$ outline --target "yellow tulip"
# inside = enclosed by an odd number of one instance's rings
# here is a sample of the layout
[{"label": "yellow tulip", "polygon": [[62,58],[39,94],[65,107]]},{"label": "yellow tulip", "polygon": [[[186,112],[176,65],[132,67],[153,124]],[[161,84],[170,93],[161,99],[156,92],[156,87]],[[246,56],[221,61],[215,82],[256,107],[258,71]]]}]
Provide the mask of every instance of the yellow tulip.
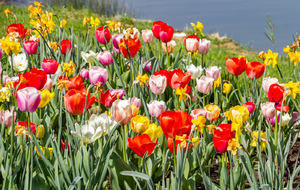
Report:
[{"label": "yellow tulip", "polygon": [[236,138],[238,139],[240,136],[243,129],[242,126],[243,128],[242,124],[248,120],[249,116],[249,112],[247,108],[248,107],[242,106],[236,106],[231,108],[230,109],[230,110],[225,113],[225,117],[230,121],[232,121],[232,131],[235,130],[236,132]]},{"label": "yellow tulip", "polygon": [[47,89],[46,89],[42,91],[41,92],[41,99],[40,103],[38,107],[41,108],[45,107],[50,101],[53,97],[54,97],[55,93],[49,93],[51,92]]},{"label": "yellow tulip", "polygon": [[141,134],[146,131],[149,127],[149,119],[145,116],[138,115],[134,117],[131,120],[131,129],[135,132],[139,134]]},{"label": "yellow tulip", "polygon": [[133,117],[137,116],[139,112],[139,108],[136,106],[132,104],[131,103],[132,117]]},{"label": "yellow tulip", "polygon": [[43,125],[39,125],[36,130],[35,135],[37,138],[42,139],[43,138],[45,133],[45,129]]},{"label": "yellow tulip", "polygon": [[[52,158],[53,152],[53,148],[47,148],[40,146],[41,149],[44,156],[49,159],[51,156]],[[36,148],[34,148],[37,153],[38,156],[41,157],[41,155],[36,146],[34,147]]]},{"label": "yellow tulip", "polygon": [[151,139],[151,141],[155,141],[158,138],[163,134],[163,132],[160,126],[159,127],[155,124],[153,123],[151,124],[150,124],[148,128],[143,134],[148,134],[148,135]]},{"label": "yellow tulip", "polygon": [[232,84],[230,83],[224,83],[223,86],[223,93],[228,94],[229,94],[232,88]]}]

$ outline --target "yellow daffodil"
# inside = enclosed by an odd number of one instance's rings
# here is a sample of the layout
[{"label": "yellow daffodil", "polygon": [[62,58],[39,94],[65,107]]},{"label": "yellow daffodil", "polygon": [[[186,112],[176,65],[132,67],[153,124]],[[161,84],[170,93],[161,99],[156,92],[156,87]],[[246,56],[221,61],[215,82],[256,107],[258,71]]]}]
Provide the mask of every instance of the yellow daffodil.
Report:
[{"label": "yellow daffodil", "polygon": [[214,82],[214,88],[215,90],[218,86],[219,88],[219,78],[215,81]]},{"label": "yellow daffodil", "polygon": [[197,21],[197,26],[193,23],[191,23],[191,26],[193,26],[195,31],[199,31],[201,34],[202,35],[203,35],[202,31],[203,29],[203,24],[201,22]]},{"label": "yellow daffodil", "polygon": [[262,51],[258,53],[257,56],[264,61],[265,60],[265,56],[266,52]]},{"label": "yellow daffodil", "polygon": [[291,95],[293,99],[295,99],[297,94],[300,92],[300,88],[299,90],[300,84],[299,86],[300,82],[299,80],[299,82],[295,82],[295,83],[291,81],[288,83],[283,85],[283,87],[285,87],[289,89],[289,91],[288,95]]},{"label": "yellow daffodil", "polygon": [[151,123],[153,124],[150,124],[148,128],[143,134],[148,134],[148,135],[151,139],[151,141],[155,141],[158,138],[163,134],[163,132],[160,126],[155,125],[157,124]]},{"label": "yellow daffodil", "polygon": [[283,47],[283,52],[287,54],[291,52],[290,50],[290,46],[287,45],[284,49]]},{"label": "yellow daffodil", "polygon": [[236,155],[237,151],[238,148],[242,148],[237,139],[234,138],[228,141],[228,145],[227,150],[229,151],[231,150],[233,155]]},{"label": "yellow daffodil", "polygon": [[90,20],[90,18],[88,18],[84,17],[83,20],[83,26],[88,25],[88,24]]},{"label": "yellow daffodil", "polygon": [[17,124],[14,128],[16,131],[17,129],[17,132],[15,136],[17,136],[22,137],[24,134],[25,136],[27,131],[24,126],[18,125]]},{"label": "yellow daffodil", "polygon": [[[52,157],[53,153],[53,148],[47,148],[40,146],[41,149],[44,156],[49,159],[50,158]],[[38,156],[41,157],[41,155],[36,146],[34,147],[36,148],[34,148],[37,153]]]},{"label": "yellow daffodil", "polygon": [[3,88],[0,84],[0,102],[4,102],[5,101],[9,102],[10,100],[11,93],[9,89],[10,88],[4,87]]},{"label": "yellow daffodil", "polygon": [[45,107],[50,101],[53,97],[54,97],[55,93],[49,93],[51,92],[47,89],[46,89],[42,91],[41,92],[41,99],[40,103],[38,107],[41,108]]},{"label": "yellow daffodil", "polygon": [[114,29],[119,31],[119,34],[122,28],[123,30],[123,24],[121,22],[117,22],[114,27],[116,28]]},{"label": "yellow daffodil", "polygon": [[60,20],[60,28],[65,28],[65,26],[67,23],[67,22],[64,18],[61,22]]},{"label": "yellow daffodil", "polygon": [[115,25],[117,24],[116,20],[112,20],[114,21],[106,21],[107,25],[108,25],[108,29],[114,31],[115,29]]},{"label": "yellow daffodil", "polygon": [[149,78],[147,74],[144,74],[143,77],[140,73],[140,71],[137,78],[136,76],[136,81],[140,83],[140,87],[141,85],[143,88],[145,83],[147,86],[149,79]]},{"label": "yellow daffodil", "polygon": [[278,54],[279,53],[274,53],[270,50],[268,50],[268,51],[265,55],[265,59],[264,63],[268,65],[271,65],[272,63],[272,67],[274,68],[276,64],[277,66]]},{"label": "yellow daffodil", "polygon": [[195,52],[193,52],[192,57],[194,58],[199,54],[198,50]]},{"label": "yellow daffodil", "polygon": [[5,13],[7,18],[10,16],[8,15],[12,13],[11,12],[8,8],[4,10],[4,14]]},{"label": "yellow daffodil", "polygon": [[63,63],[64,66],[63,71],[63,73],[64,71],[69,78],[76,70],[76,66],[74,62],[73,61],[69,61],[69,63]]},{"label": "yellow daffodil", "polygon": [[68,91],[67,83],[69,82],[66,80],[60,80],[57,85],[57,87],[60,91],[61,93],[62,89],[66,89],[64,90]]},{"label": "yellow daffodil", "polygon": [[208,125],[206,126],[209,131],[209,134],[214,133],[216,126],[211,124],[212,125]]},{"label": "yellow daffodil", "polygon": [[92,16],[90,19],[90,22],[91,26],[97,28],[97,26],[101,24],[100,20],[97,18],[94,19]]},{"label": "yellow daffodil", "polygon": [[292,52],[289,52],[288,55],[290,59],[290,60],[294,63],[295,67],[300,60],[300,52],[294,52],[296,53]]},{"label": "yellow daffodil", "polygon": [[[180,136],[176,135],[175,140],[177,140],[181,141],[180,146],[180,147],[185,148],[187,147],[188,137],[185,133],[183,136]],[[200,140],[197,136],[196,138],[193,138],[191,139],[193,147],[194,148],[199,144]]]},{"label": "yellow daffodil", "polygon": [[16,55],[21,52],[21,44],[15,40],[12,39],[8,36],[7,35],[4,39],[0,39],[0,46],[7,55],[11,55],[12,52]]},{"label": "yellow daffodil", "polygon": [[58,43],[56,42],[49,42],[49,45],[55,52],[58,48]]},{"label": "yellow daffodil", "polygon": [[201,115],[196,118],[192,120],[192,122],[195,126],[195,130],[196,128],[202,135],[203,133],[203,129],[205,126],[206,121],[205,117],[204,117]]},{"label": "yellow daffodil", "polygon": [[[266,133],[262,131],[260,133],[260,140],[261,138],[260,147],[261,151],[263,151],[263,149],[267,146],[266,139]],[[253,138],[250,144],[250,146],[256,147],[256,146],[258,142],[258,136],[259,132],[258,131],[254,131],[256,132],[253,132],[252,138]]]},{"label": "yellow daffodil", "polygon": [[39,125],[36,129],[35,135],[37,138],[42,139],[43,138],[45,133],[45,129],[43,125]]},{"label": "yellow daffodil", "polygon": [[148,128],[149,126],[149,119],[145,116],[138,115],[134,117],[131,120],[131,125],[130,125],[132,130],[137,133],[140,134],[144,133]]},{"label": "yellow daffodil", "polygon": [[186,93],[187,88],[187,84],[185,87],[186,88],[182,88],[178,87],[175,92],[175,95],[179,95],[179,102],[181,102],[181,100],[186,100],[188,96]]},{"label": "yellow daffodil", "polygon": [[232,84],[230,83],[224,83],[223,86],[223,93],[228,94],[229,94],[232,88]]},{"label": "yellow daffodil", "polygon": [[43,7],[42,3],[40,2],[34,1],[34,5],[38,7]]}]

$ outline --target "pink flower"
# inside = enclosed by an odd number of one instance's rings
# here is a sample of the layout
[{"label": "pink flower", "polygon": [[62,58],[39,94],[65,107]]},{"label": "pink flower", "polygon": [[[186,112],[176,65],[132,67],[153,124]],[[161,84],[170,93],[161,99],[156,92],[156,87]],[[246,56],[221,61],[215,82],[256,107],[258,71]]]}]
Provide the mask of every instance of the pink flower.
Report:
[{"label": "pink flower", "polygon": [[154,38],[154,36],[152,30],[146,29],[144,30],[142,30],[142,37],[145,43],[149,43],[153,42]]},{"label": "pink flower", "polygon": [[94,85],[98,83],[99,82],[103,83],[101,84],[103,85],[107,82],[108,76],[108,74],[107,69],[103,68],[102,68],[99,66],[93,66],[89,71],[89,79],[91,84]]},{"label": "pink flower", "polygon": [[36,88],[32,87],[27,87],[17,91],[17,104],[19,108],[22,112],[35,112],[41,100],[41,94]]},{"label": "pink flower", "polygon": [[38,46],[38,43],[37,42],[33,40],[28,40],[30,41],[25,41],[23,44],[25,50],[28,55],[32,54],[36,54]]},{"label": "pink flower", "polygon": [[84,68],[82,70],[81,68],[80,75],[81,77],[85,79],[89,78],[89,70]]},{"label": "pink flower", "polygon": [[144,70],[146,72],[150,72],[152,70],[151,65],[151,61],[147,62],[149,61],[145,61],[143,64]]},{"label": "pink flower", "polygon": [[55,59],[43,59],[42,66],[43,70],[48,74],[55,74],[57,70],[59,65]]},{"label": "pink flower", "polygon": [[110,32],[107,27],[105,30],[103,26],[100,27],[95,30],[95,35],[98,42],[104,45],[110,42],[111,36]]},{"label": "pink flower", "polygon": [[209,93],[213,85],[214,79],[209,77],[203,76],[202,75],[200,79],[196,79],[197,83],[197,88],[200,93],[207,94]]},{"label": "pink flower", "polygon": [[134,97],[132,98],[131,99],[131,105],[135,105],[137,108],[141,108],[141,100],[139,98],[135,97]]},{"label": "pink flower", "polygon": [[191,52],[196,52],[198,50],[199,42],[199,38],[195,35],[191,35],[184,39],[185,47],[186,51]]},{"label": "pink flower", "polygon": [[130,99],[128,100],[117,100],[113,102],[111,109],[112,118],[117,122],[121,122],[119,123],[122,124],[127,125],[130,120],[132,116],[132,112],[131,108]]},{"label": "pink flower", "polygon": [[147,104],[148,109],[151,116],[154,117],[158,118],[160,114],[166,110],[166,105],[164,101],[161,101],[153,100],[148,103],[150,104]]},{"label": "pink flower", "polygon": [[211,41],[204,39],[200,39],[199,42],[198,52],[201,54],[203,54],[203,55],[208,53],[210,47]]},{"label": "pink flower", "polygon": [[124,96],[125,92],[123,89],[110,89],[110,95],[112,96],[116,94],[118,95],[119,99],[120,99]]},{"label": "pink flower", "polygon": [[246,107],[247,107],[247,108],[249,112],[249,114],[252,114],[254,112],[255,108],[255,104],[252,102],[247,102],[242,105]]},{"label": "pink flower", "polygon": [[121,38],[122,40],[124,35],[122,34],[116,34],[112,36],[112,42],[114,51],[118,54],[119,52],[119,48],[118,43],[119,45]]},{"label": "pink flower", "polygon": [[102,64],[106,66],[107,65],[109,65],[113,63],[113,59],[112,54],[108,51],[103,51],[105,52],[100,52],[97,57]]},{"label": "pink flower", "polygon": [[47,81],[43,88],[40,90],[43,91],[44,89],[48,89],[50,91],[53,86],[53,83],[51,78],[47,76]]},{"label": "pink flower", "polygon": [[[11,110],[4,110],[6,111],[2,110],[0,112],[0,122],[2,125],[3,121],[5,122],[4,126],[7,127],[12,125],[12,123],[13,111],[14,107],[11,107]],[[15,111],[14,113],[14,120],[15,122],[16,118],[17,113]]]},{"label": "pink flower", "polygon": [[279,82],[277,78],[273,78],[267,77],[268,78],[263,78],[262,85],[263,89],[267,94],[269,91],[269,89],[272,84],[279,84]]},{"label": "pink flower", "polygon": [[273,102],[267,102],[265,103],[261,103],[261,109],[262,115],[266,118],[273,118],[275,115],[275,103]]},{"label": "pink flower", "polygon": [[156,95],[163,94],[167,86],[167,78],[164,76],[159,75],[155,76],[156,75],[151,75],[149,79],[149,83],[150,89],[152,92],[152,93]]},{"label": "pink flower", "polygon": [[215,66],[210,66],[210,67],[206,69],[206,76],[209,77],[213,78],[215,82],[216,81],[218,80],[221,67]]},{"label": "pink flower", "polygon": [[204,109],[196,109],[192,110],[190,115],[194,118],[192,119],[197,119],[201,114],[203,117],[207,117],[206,116],[207,111]]}]

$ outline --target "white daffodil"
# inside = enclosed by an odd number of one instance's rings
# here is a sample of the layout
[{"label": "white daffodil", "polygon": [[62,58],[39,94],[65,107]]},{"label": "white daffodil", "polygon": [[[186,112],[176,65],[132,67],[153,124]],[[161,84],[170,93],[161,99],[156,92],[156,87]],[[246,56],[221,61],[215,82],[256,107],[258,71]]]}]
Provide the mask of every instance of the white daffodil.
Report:
[{"label": "white daffodil", "polygon": [[282,115],[281,120],[281,126],[283,126],[287,125],[292,118],[288,113],[284,113],[286,114]]},{"label": "white daffodil", "polygon": [[98,53],[96,53],[91,50],[90,49],[88,53],[86,53],[82,51],[81,50],[81,55],[84,61],[85,61],[90,64],[94,63],[93,62],[93,59],[91,58],[95,58],[96,59],[98,55]]},{"label": "white daffodil", "polygon": [[[20,53],[16,56],[15,54],[12,55],[13,63],[13,67],[15,71],[20,72],[25,71],[27,69],[28,65],[28,60],[26,56],[26,53]],[[9,55],[8,61],[11,66],[12,64],[11,55],[10,57]]]},{"label": "white daffodil", "polygon": [[187,71],[191,74],[191,78],[193,79],[200,78],[200,76],[201,76],[204,69],[205,68],[203,68],[200,66],[194,67],[196,66],[192,64],[190,65],[189,65],[186,67]]}]

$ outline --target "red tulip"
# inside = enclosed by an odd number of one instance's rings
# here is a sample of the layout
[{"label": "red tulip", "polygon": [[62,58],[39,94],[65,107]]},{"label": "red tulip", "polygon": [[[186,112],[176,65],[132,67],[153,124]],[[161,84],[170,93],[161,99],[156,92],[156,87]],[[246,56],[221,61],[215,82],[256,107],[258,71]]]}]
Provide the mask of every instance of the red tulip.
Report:
[{"label": "red tulip", "polygon": [[183,73],[184,72],[180,69],[175,69],[169,72],[170,81],[170,85],[172,89],[173,88],[175,91],[178,87],[183,88],[190,82],[191,78],[191,74],[189,72]]},{"label": "red tulip", "polygon": [[139,157],[143,157],[146,152],[148,151],[147,157],[148,156],[153,152],[153,151],[157,143],[157,138],[155,142],[152,142],[148,134],[143,134],[139,136],[135,136],[134,138],[128,138],[127,142],[127,146],[133,150]]},{"label": "red tulip", "polygon": [[277,84],[272,84],[269,89],[268,96],[270,102],[280,103],[278,102],[282,101],[284,91],[284,87],[281,86]]},{"label": "red tulip", "polygon": [[186,51],[191,52],[196,52],[198,50],[199,42],[199,37],[198,39],[197,35],[192,35],[188,36],[187,38],[185,38],[184,42]]},{"label": "red tulip", "polygon": [[151,29],[153,33],[153,34],[156,38],[160,39],[160,32],[162,27],[166,25],[167,25],[167,24],[161,21],[154,21]]},{"label": "red tulip", "polygon": [[14,24],[10,24],[7,28],[6,30],[7,34],[11,33],[12,32],[17,32],[22,40],[23,39],[27,36],[26,35],[27,29],[20,23],[17,24],[13,23]]},{"label": "red tulip", "polygon": [[[68,90],[66,91],[69,91],[73,89],[75,90],[79,90],[80,91],[84,89],[84,87],[83,78],[80,76],[77,75],[69,79],[68,78],[67,76],[64,76],[64,81],[67,81],[66,85],[67,85]],[[58,79],[58,81],[61,81],[62,80],[62,76],[61,75]]]},{"label": "red tulip", "polygon": [[105,30],[103,26],[98,28],[95,31],[95,35],[98,42],[104,45],[105,45],[110,42],[111,36],[111,35],[107,27]]},{"label": "red tulip", "polygon": [[[86,101],[86,109],[87,109],[94,103],[95,99],[95,97],[94,96],[90,97],[90,91],[89,91],[86,89],[80,91],[72,89],[73,90],[68,91],[64,98],[64,103],[66,106],[68,112],[74,115],[80,115],[82,114],[84,110],[85,103]],[[87,98],[87,103],[86,100],[86,96]]]},{"label": "red tulip", "polygon": [[222,129],[222,131],[217,129],[215,131],[213,135],[213,143],[216,150],[222,153],[223,153],[227,152],[228,142],[230,140],[234,138],[235,134],[235,132],[233,131],[231,131],[231,125],[229,124],[221,124],[217,126]]},{"label": "red tulip", "polygon": [[250,115],[251,114],[254,112],[255,108],[255,104],[252,102],[247,102],[242,105],[245,106],[248,110]]},{"label": "red tulip", "polygon": [[247,62],[246,67],[246,73],[249,78],[254,79],[254,77],[257,79],[261,77],[264,73],[265,69],[265,64],[262,64],[258,62]]},{"label": "red tulip", "polygon": [[62,54],[66,55],[67,51],[71,51],[71,46],[72,48],[71,41],[66,39],[64,40],[63,40],[60,42]]},{"label": "red tulip", "polygon": [[246,68],[246,59],[245,57],[237,58],[234,57],[230,59],[226,59],[226,65],[228,72],[232,75],[238,76],[244,72]]},{"label": "red tulip", "polygon": [[159,36],[162,42],[167,43],[171,41],[173,37],[174,32],[174,28],[170,26],[166,25],[163,25],[161,28],[160,33],[159,31]]},{"label": "red tulip", "polygon": [[155,76],[159,75],[164,76],[167,78],[167,86],[170,85],[170,78],[171,80],[170,76],[170,72],[166,70],[158,70],[160,71],[155,71],[154,74]]},{"label": "red tulip", "polygon": [[[141,46],[140,42],[138,38],[133,38],[131,39],[121,39],[119,45],[120,51],[122,55],[126,58],[132,57],[131,58],[135,57],[138,51],[140,50]],[[129,51],[129,55],[128,53]]]},{"label": "red tulip", "polygon": [[110,90],[106,90],[105,92],[101,92],[100,97],[101,95],[100,99],[100,103],[106,107],[111,107],[114,101],[118,99],[117,98],[118,94],[117,93],[113,95],[110,94]]},{"label": "red tulip", "polygon": [[30,86],[28,87],[33,87],[37,89],[37,90],[41,90],[45,85],[47,81],[47,75],[45,71],[38,69],[34,68],[24,74],[19,74],[19,81],[21,81],[22,76],[25,80],[25,83],[21,83],[23,84],[19,86],[18,90]]}]

